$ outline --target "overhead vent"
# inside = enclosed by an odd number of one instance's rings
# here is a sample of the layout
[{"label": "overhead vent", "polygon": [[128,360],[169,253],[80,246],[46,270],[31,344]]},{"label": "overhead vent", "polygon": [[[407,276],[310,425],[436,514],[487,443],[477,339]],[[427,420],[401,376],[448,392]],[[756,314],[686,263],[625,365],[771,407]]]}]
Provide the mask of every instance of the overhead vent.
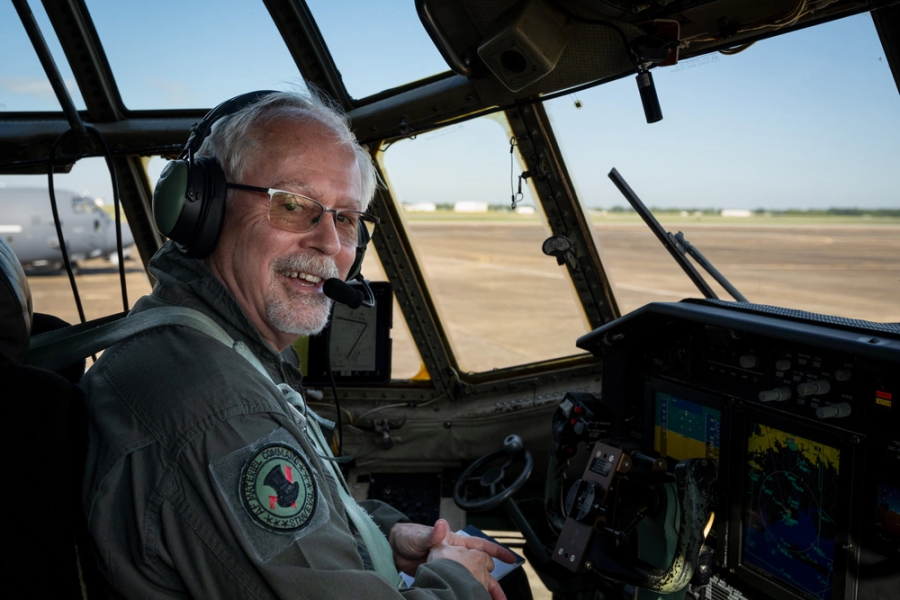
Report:
[{"label": "overhead vent", "polygon": [[489,17],[489,21],[475,24],[462,3],[449,0],[415,0],[420,20],[451,69],[458,74],[471,78],[479,79],[492,73],[508,90],[516,92],[534,83],[554,70],[570,41],[569,31],[543,0],[520,0],[505,10]]},{"label": "overhead vent", "polygon": [[569,35],[565,27],[557,21],[555,16],[541,0],[525,0],[516,4],[499,16],[478,48],[478,54],[484,63],[510,91],[518,91],[547,75],[555,68],[569,41]]}]

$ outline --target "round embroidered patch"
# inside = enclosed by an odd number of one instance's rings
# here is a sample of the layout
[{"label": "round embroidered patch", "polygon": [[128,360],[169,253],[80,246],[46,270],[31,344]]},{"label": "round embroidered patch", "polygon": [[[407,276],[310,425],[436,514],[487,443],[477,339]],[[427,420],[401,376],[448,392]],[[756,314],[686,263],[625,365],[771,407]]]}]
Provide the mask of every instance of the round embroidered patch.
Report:
[{"label": "round embroidered patch", "polygon": [[302,528],[308,524],[314,513],[317,501],[317,489],[308,463],[295,449],[283,444],[275,443],[260,448],[245,465],[241,473],[239,494],[244,507],[254,522],[267,529],[279,532],[292,532]]}]

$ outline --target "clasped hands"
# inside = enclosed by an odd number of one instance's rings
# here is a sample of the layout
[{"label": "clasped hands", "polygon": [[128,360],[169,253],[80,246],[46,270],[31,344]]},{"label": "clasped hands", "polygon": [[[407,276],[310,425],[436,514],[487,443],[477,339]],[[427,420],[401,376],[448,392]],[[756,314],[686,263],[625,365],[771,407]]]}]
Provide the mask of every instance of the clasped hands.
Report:
[{"label": "clasped hands", "polygon": [[494,567],[493,557],[507,563],[515,563],[515,555],[500,546],[482,538],[462,535],[451,532],[448,522],[440,518],[433,527],[410,523],[398,523],[393,526],[389,535],[389,541],[392,548],[395,564],[399,570],[410,575],[414,575],[419,565],[441,558],[446,558],[464,565],[490,594],[493,600],[507,600],[497,580],[490,573]]}]

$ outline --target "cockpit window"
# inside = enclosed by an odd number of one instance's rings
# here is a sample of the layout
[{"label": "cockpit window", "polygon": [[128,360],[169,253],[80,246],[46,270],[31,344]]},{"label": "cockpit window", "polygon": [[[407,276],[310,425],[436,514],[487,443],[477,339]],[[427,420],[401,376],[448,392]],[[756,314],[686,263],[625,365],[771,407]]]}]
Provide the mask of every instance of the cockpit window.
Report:
[{"label": "cockpit window", "polygon": [[[11,2],[0,3],[0,56],[2,60],[2,70],[0,74],[0,111],[61,111],[60,105],[17,12]],[[76,108],[82,110],[86,107],[67,61],[41,2],[30,0],[29,6],[47,43]]]},{"label": "cockpit window", "polygon": [[128,10],[122,10],[117,2],[106,0],[86,0],[86,4],[103,46],[125,106],[133,110],[169,108],[207,108],[218,105],[225,99],[256,89],[283,89],[292,85],[302,88],[301,76],[263,2],[201,0],[186,2],[174,0],[129,4]]},{"label": "cockpit window", "polygon": [[[106,163],[103,158],[93,157],[77,160],[69,173],[57,173],[54,177],[55,196],[70,259],[74,263],[75,277],[87,320],[96,319],[123,311],[117,260],[113,194]],[[73,325],[80,320],[59,251],[58,237],[54,224],[47,175],[0,175],[0,205],[0,225],[13,225],[16,235],[2,235],[26,270],[36,312],[54,315]],[[123,210],[122,216],[126,285],[130,303],[151,292],[151,285]]]},{"label": "cockpit window", "polygon": [[[701,295],[607,177],[614,166],[670,233],[682,232],[749,301],[875,321],[900,321],[896,298],[900,251],[900,189],[895,166],[900,150],[900,100],[870,15],[860,15],[763,41],[734,56],[712,54],[653,71],[664,116],[662,122],[646,125],[633,76],[546,104],[581,201],[588,207],[622,314],[654,301],[669,301]],[[732,299],[710,276],[705,277],[722,298]]]},{"label": "cockpit window", "polygon": [[[541,252],[542,242],[551,235],[531,191],[523,187],[524,198],[517,212],[510,209],[510,133],[498,119],[482,118],[392,144],[378,156],[387,174],[393,198],[403,206],[406,224],[432,296],[460,367],[469,372],[481,372],[578,354],[574,341],[588,329],[565,268]],[[522,164],[515,164],[515,173],[523,171]]]},{"label": "cockpit window", "polygon": [[[355,98],[361,98],[448,70],[447,65],[419,21],[411,2],[369,2],[358,0],[347,2],[335,2],[331,0],[308,0],[307,2],[350,95]],[[365,31],[378,32],[377,37],[372,37],[369,44],[361,43],[360,33]],[[371,43],[370,51],[364,50]]]},{"label": "cockpit window", "polygon": [[[429,377],[425,368],[422,359],[413,339],[398,302],[395,297],[392,302],[393,306],[391,336],[391,378],[395,380],[421,379]],[[374,245],[370,244],[366,252],[361,271],[366,279],[375,282],[388,280]]]},{"label": "cockpit window", "polygon": [[77,196],[73,196],[71,200],[73,213],[78,214],[89,214],[99,212],[99,204],[91,197],[84,195]]}]

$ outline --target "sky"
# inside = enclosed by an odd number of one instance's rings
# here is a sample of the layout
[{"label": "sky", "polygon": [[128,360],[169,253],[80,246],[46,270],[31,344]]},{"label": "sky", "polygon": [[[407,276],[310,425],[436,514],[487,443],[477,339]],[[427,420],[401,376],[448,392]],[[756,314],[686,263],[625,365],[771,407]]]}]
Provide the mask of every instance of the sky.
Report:
[{"label": "sky", "polygon": [[[575,95],[548,102],[548,111],[579,197],[587,206],[608,208],[626,203],[606,175],[615,166],[648,206],[687,208],[900,208],[900,98],[869,15],[865,14],[763,41],[735,57],[714,54],[653,71],[664,119],[650,126],[645,122],[633,75],[576,95],[583,108],[575,108]],[[234,95],[255,89],[283,89],[302,86],[300,76],[262,3],[233,0],[132,3],[86,0],[127,108],[135,110],[154,108],[209,108]],[[446,66],[420,24],[411,1],[308,0],[351,96],[358,98],[446,70]],[[510,201],[509,133],[497,119],[480,119],[393,145],[382,157],[394,190],[401,202],[473,200],[496,204]],[[11,3],[0,1],[0,111],[60,109]],[[111,188],[103,159],[81,160],[69,175],[57,176],[56,187],[111,199]],[[29,0],[77,106],[85,107],[39,0]],[[0,186],[46,187],[46,177],[0,176]],[[151,181],[157,176],[163,161],[156,159],[150,165]]]}]

